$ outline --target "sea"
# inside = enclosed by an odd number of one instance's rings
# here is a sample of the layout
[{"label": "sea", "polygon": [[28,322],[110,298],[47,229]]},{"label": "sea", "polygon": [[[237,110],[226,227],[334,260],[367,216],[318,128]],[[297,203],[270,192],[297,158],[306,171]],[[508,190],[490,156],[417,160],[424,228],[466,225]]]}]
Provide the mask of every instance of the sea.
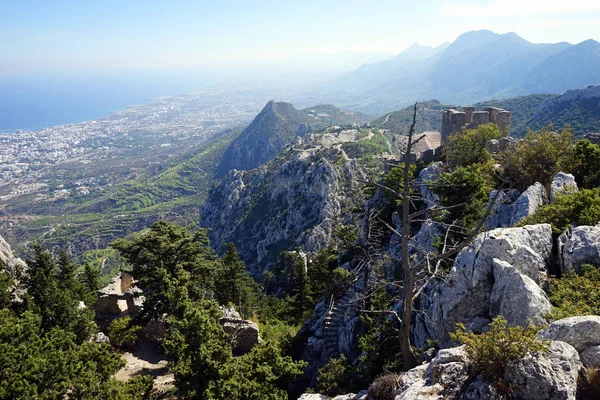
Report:
[{"label": "sea", "polygon": [[135,105],[150,103],[157,97],[180,94],[205,88],[214,83],[206,74],[173,72],[146,72],[96,73],[77,74],[71,73],[4,73],[0,71],[0,133],[12,133],[18,130],[36,130],[52,126],[85,121],[99,118],[116,111]]}]

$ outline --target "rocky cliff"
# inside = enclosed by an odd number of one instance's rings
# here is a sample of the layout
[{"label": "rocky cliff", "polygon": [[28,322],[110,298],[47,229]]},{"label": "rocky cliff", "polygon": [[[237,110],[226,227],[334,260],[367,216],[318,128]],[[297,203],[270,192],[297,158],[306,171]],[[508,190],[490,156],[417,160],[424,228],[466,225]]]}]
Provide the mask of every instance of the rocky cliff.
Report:
[{"label": "rocky cliff", "polygon": [[359,113],[339,109],[331,105],[319,105],[302,110],[298,110],[290,103],[270,101],[243,132],[239,137],[234,140],[226,151],[218,168],[218,175],[223,176],[232,169],[247,170],[255,168],[269,160],[298,137],[304,137],[311,132],[315,132],[333,125],[344,125],[363,124],[368,122],[367,117]]},{"label": "rocky cliff", "polygon": [[226,242],[233,242],[242,258],[252,273],[259,274],[266,266],[275,261],[281,251],[300,247],[307,252],[315,252],[327,246],[335,226],[356,223],[357,217],[352,213],[353,209],[362,205],[363,197],[358,179],[366,177],[357,160],[349,159],[342,150],[335,147],[322,147],[310,149],[298,148],[292,146],[267,164],[250,171],[231,171],[216,188],[211,191],[208,199],[201,209],[201,226],[210,228],[209,235],[214,248],[221,249]]}]

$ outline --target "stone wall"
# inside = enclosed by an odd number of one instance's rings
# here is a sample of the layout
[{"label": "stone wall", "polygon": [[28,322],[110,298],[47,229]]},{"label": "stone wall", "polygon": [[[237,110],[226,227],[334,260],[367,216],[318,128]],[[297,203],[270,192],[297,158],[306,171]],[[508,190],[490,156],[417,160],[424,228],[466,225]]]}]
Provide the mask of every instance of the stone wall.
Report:
[{"label": "stone wall", "polygon": [[510,137],[511,117],[511,112],[498,108],[492,107],[488,107],[481,111],[477,111],[471,106],[466,106],[460,111],[455,107],[450,107],[443,112],[441,136],[444,143],[451,134],[461,131],[465,127],[473,129],[480,125],[491,123],[495,123],[502,133],[503,137]]}]

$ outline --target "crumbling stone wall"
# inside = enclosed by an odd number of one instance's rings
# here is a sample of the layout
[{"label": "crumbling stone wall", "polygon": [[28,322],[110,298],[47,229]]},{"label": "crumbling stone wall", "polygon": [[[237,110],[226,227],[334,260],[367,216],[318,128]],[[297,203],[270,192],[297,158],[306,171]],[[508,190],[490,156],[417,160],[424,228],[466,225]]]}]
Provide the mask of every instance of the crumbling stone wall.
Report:
[{"label": "crumbling stone wall", "polygon": [[495,107],[488,107],[480,111],[475,111],[473,106],[462,107],[462,111],[459,111],[457,107],[449,107],[443,112],[442,123],[442,128],[441,132],[442,142],[445,142],[450,135],[456,132],[460,132],[465,127],[473,129],[480,125],[490,123],[495,123],[502,133],[503,137],[510,137],[511,116],[511,112]]}]

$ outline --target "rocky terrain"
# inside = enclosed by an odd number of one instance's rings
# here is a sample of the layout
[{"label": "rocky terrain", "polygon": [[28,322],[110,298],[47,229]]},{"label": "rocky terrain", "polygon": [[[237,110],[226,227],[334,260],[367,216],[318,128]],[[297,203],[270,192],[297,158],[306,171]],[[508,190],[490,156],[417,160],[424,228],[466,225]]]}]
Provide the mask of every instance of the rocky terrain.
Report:
[{"label": "rocky terrain", "polygon": [[255,168],[269,160],[298,137],[303,137],[311,132],[315,132],[334,125],[361,125],[369,121],[367,117],[359,113],[339,109],[330,105],[319,105],[302,110],[298,110],[290,103],[270,101],[243,132],[234,140],[226,151],[219,166],[219,174],[223,175],[232,169],[247,170]]}]

